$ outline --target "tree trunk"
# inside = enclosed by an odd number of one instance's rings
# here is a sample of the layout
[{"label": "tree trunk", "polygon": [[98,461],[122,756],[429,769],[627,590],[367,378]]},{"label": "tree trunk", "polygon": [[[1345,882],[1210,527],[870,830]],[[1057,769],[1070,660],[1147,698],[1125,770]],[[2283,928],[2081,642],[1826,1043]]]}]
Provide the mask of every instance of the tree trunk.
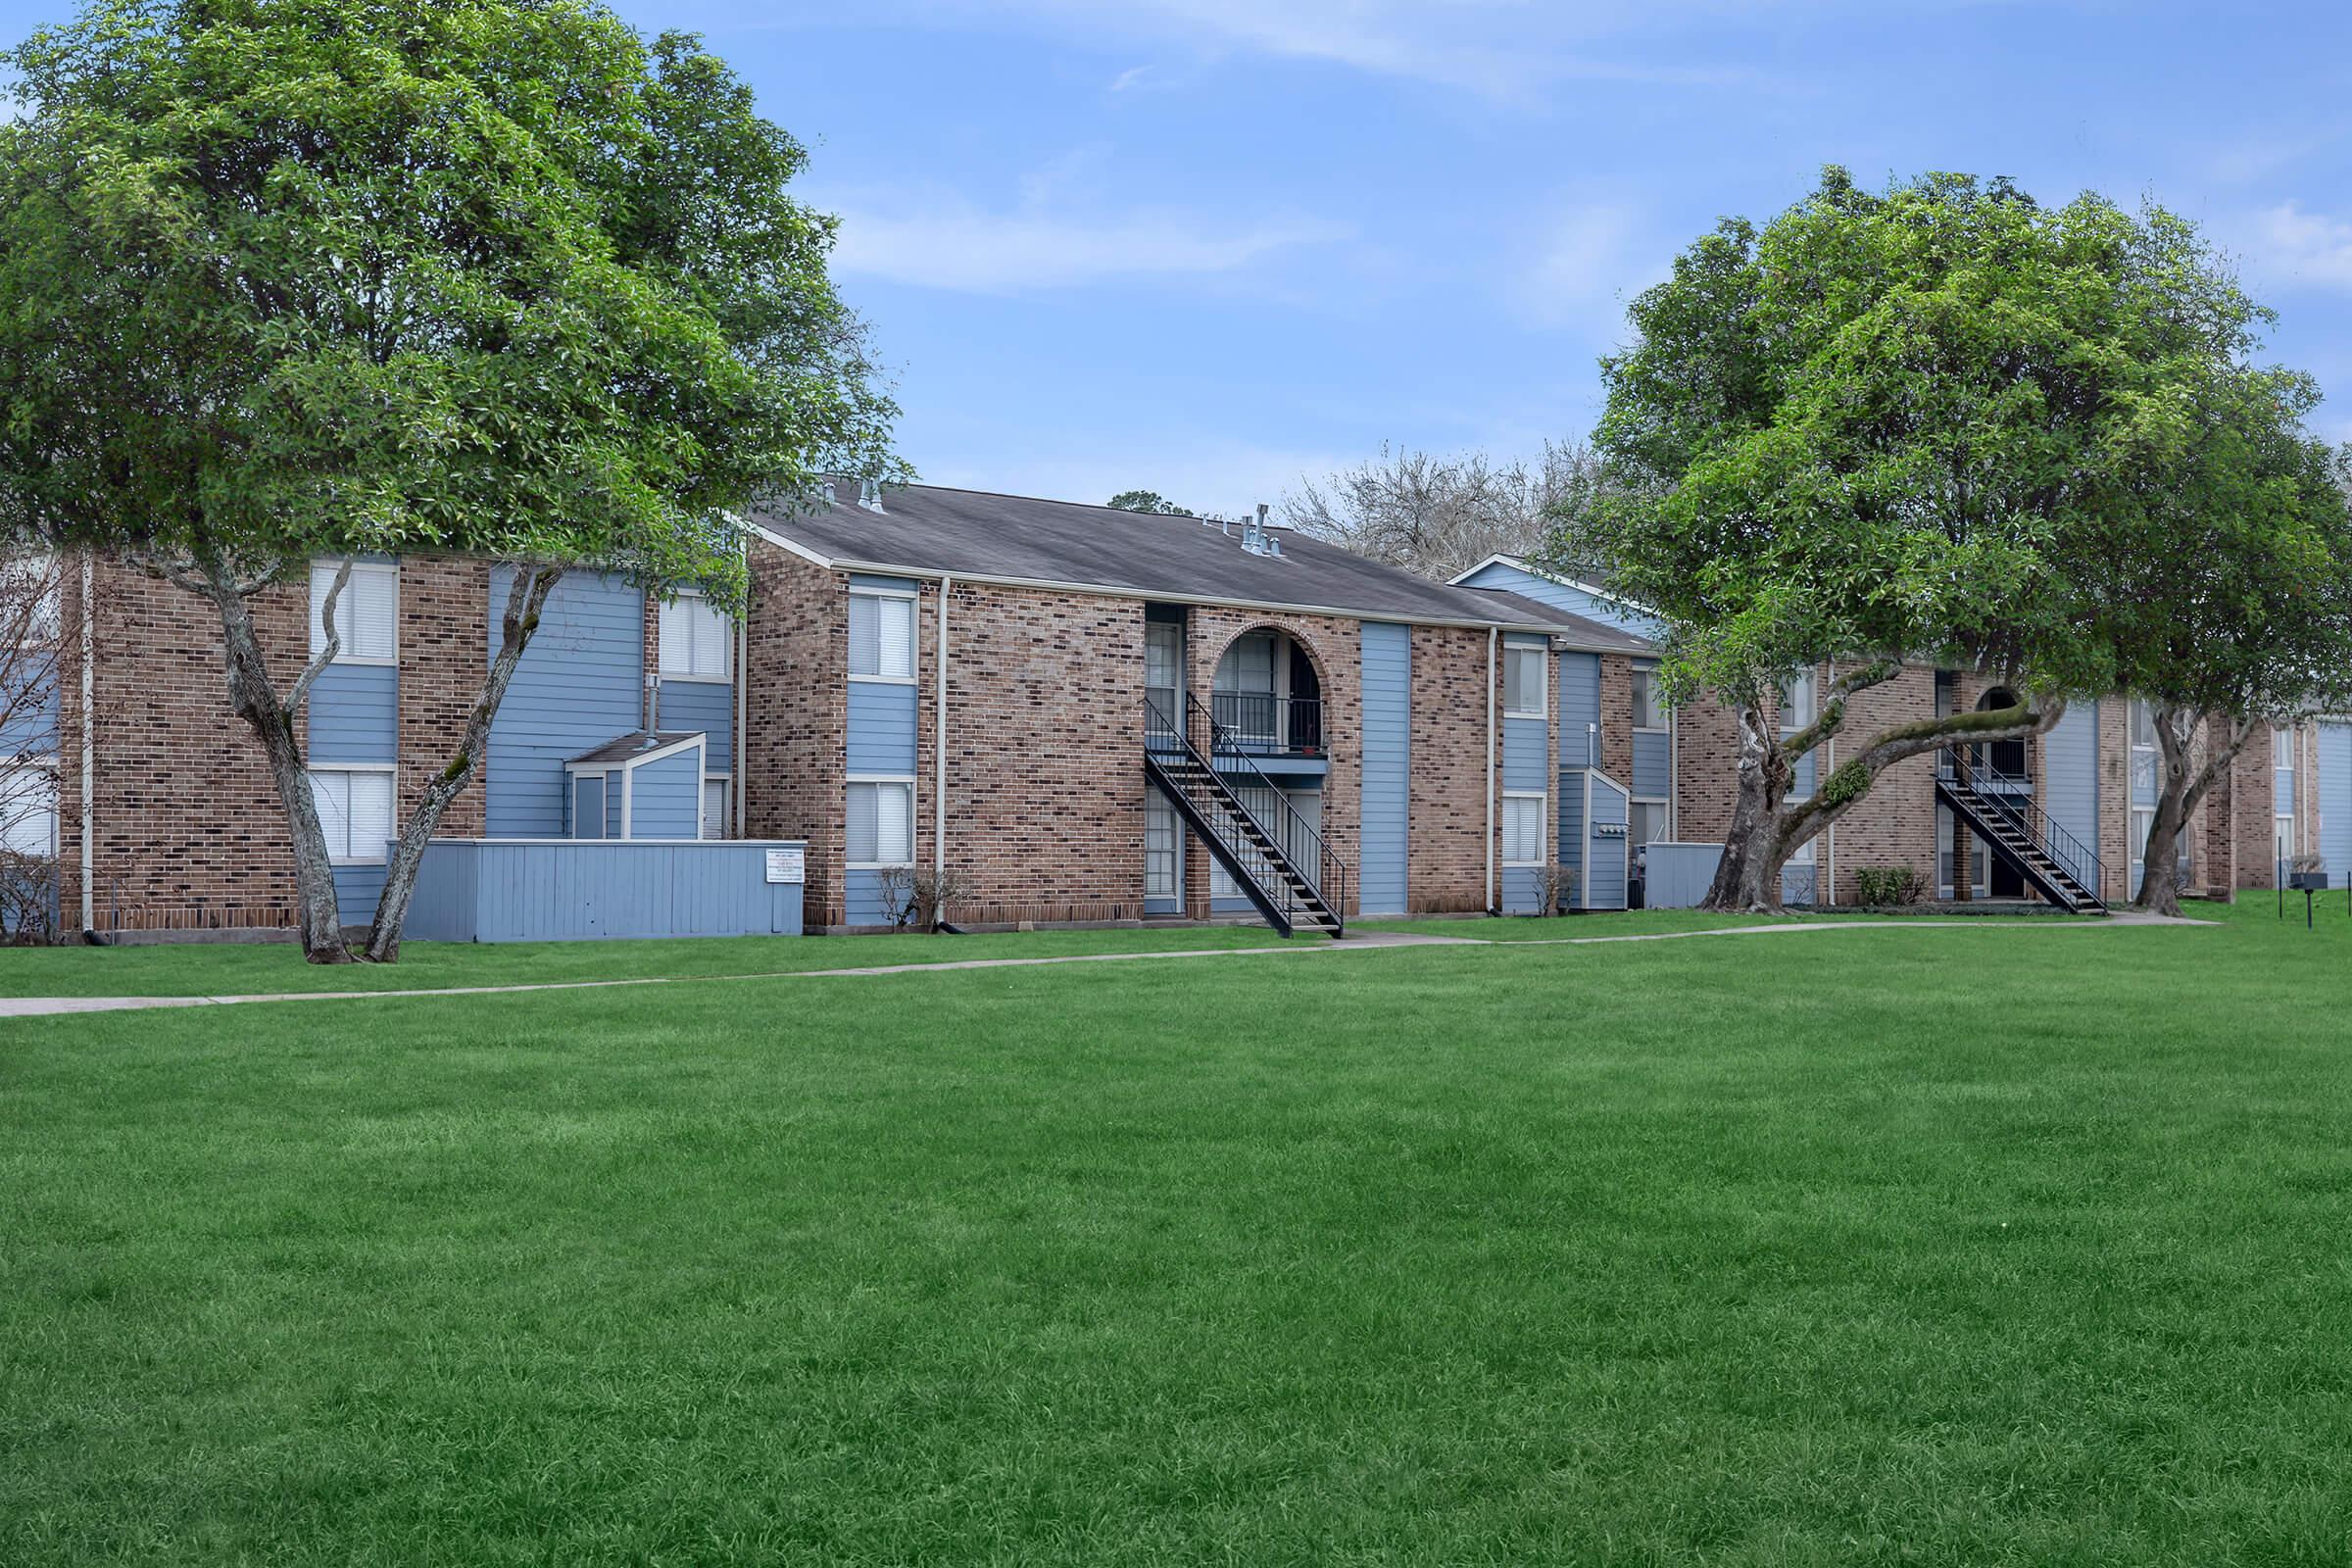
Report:
[{"label": "tree trunk", "polygon": [[[1753,912],[1778,912],[1781,875],[1788,858],[1837,822],[1866,797],[1888,765],[1937,751],[1961,738],[1976,743],[2027,738],[2045,731],[2063,717],[2065,703],[2053,702],[2037,712],[2027,706],[1955,714],[1892,726],[1873,737],[1802,801],[1783,804],[1769,824],[1756,835],[1757,852],[1751,852],[1746,880],[1752,891],[1746,908]],[[1825,735],[1837,728],[1837,719],[1825,713],[1823,724],[1815,727]],[[1955,867],[1955,880],[1967,874],[1966,864]]]},{"label": "tree trunk", "polygon": [[1952,858],[1953,872],[1952,877],[1953,898],[1955,902],[1973,902],[1973,885],[1974,834],[1968,824],[1958,813],[1953,812],[1948,850]]},{"label": "tree trunk", "polygon": [[2211,754],[2201,768],[2191,768],[2189,748],[2201,717],[2167,706],[2153,714],[2163,770],[2155,813],[2143,854],[2142,879],[2131,905],[2134,911],[2174,916],[2180,914],[2177,869],[2180,839],[2195,809],[2246,746],[2256,722],[2252,717],[2232,720],[2228,741]]},{"label": "tree trunk", "polygon": [[516,566],[502,617],[500,647],[475,697],[453,760],[431,779],[396,842],[364,954],[370,962],[397,962],[401,933],[424,852],[446,810],[477,770],[490,728],[521,657],[536,630],[547,596],[562,573],[562,568]]},{"label": "tree trunk", "polygon": [[227,564],[216,559],[198,562],[201,591],[217,605],[223,632],[228,688],[232,711],[246,721],[262,745],[291,834],[296,886],[298,934],[306,959],[316,964],[353,961],[343,938],[331,865],[295,727],[309,680],[299,683],[292,704],[280,700],[256,635],[246,598]]},{"label": "tree trunk", "polygon": [[[1740,912],[1757,907],[1748,866],[1762,855],[1758,837],[1773,824],[1791,775],[1779,740],[1760,708],[1744,705],[1739,710],[1740,753],[1738,763],[1738,794],[1719,865],[1705,897],[1696,907],[1707,910]],[[1765,912],[1777,912],[1780,908],[1776,877]]]}]

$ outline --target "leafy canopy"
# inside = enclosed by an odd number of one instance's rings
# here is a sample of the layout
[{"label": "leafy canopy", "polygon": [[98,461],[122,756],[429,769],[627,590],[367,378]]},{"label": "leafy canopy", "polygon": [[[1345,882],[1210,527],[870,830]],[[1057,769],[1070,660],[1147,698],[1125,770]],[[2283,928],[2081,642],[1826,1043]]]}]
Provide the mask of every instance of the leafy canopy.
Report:
[{"label": "leafy canopy", "polygon": [[881,470],[892,408],[824,269],[833,226],[785,193],[806,160],[799,143],[756,113],[749,89],[689,35],[644,37],[584,0],[102,0],[73,24],[40,32],[7,56],[25,113],[0,131],[0,527],[205,561],[296,558],[315,551],[450,549],[623,571],[649,583],[739,588],[742,565],[726,514],[823,469]]},{"label": "leafy canopy", "polygon": [[1617,584],[1669,617],[1672,678],[1754,704],[1787,669],[1832,658],[1913,658],[1997,670],[2024,688],[2046,693],[2111,690],[2118,670],[2090,616],[2116,539],[2110,520],[2175,481],[2180,457],[2146,439],[2149,411],[2244,352],[2261,315],[2200,252],[2187,225],[2157,209],[2134,216],[2092,194],[2047,209],[2007,183],[1937,173],[1872,194],[1833,168],[1812,195],[1762,227],[1729,219],[1679,256],[1672,276],[1633,303],[1639,343],[1602,363],[1608,404],[1594,440],[1615,484],[1583,547],[1611,563]]},{"label": "leafy canopy", "polygon": [[1190,517],[1196,514],[1190,511],[1177,506],[1155,491],[1148,489],[1130,489],[1113,496],[1106,504],[1109,509]]}]

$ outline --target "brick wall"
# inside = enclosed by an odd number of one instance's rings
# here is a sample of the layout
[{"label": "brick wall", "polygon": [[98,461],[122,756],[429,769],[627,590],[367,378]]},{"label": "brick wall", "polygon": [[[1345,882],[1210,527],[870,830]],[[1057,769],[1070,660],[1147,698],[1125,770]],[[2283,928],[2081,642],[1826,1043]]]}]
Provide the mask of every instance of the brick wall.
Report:
[{"label": "brick wall", "polygon": [[1489,839],[1487,793],[1487,716],[1490,690],[1499,714],[1499,666],[1490,679],[1487,632],[1478,629],[1417,626],[1412,629],[1407,898],[1413,912],[1454,912],[1487,908],[1486,872],[1490,844],[1499,864],[1499,821]]},{"label": "brick wall", "polygon": [[[956,583],[949,604],[946,864],[965,881],[965,897],[949,911],[960,923],[1134,919],[1143,912],[1144,802],[1141,718],[1145,661],[1144,606],[1140,600]],[[937,585],[922,591],[918,685],[917,862],[932,863],[935,780]]]},{"label": "brick wall", "polygon": [[[398,698],[398,809],[403,820],[416,808],[427,784],[455,759],[457,744],[488,671],[490,564],[485,561],[454,557],[405,558],[400,564],[399,602],[401,665]],[[486,756],[475,758],[472,777],[446,809],[438,831],[444,837],[480,837],[484,832]],[[367,918],[368,911],[344,910],[347,922]]]},{"label": "brick wall", "polygon": [[[97,566],[100,639],[110,651],[94,669],[93,913],[99,929],[291,927],[292,864],[285,822],[261,749],[227,704],[223,645],[217,612],[208,601],[112,561]],[[78,919],[82,813],[78,750],[79,669],[67,672],[60,842],[67,920]],[[254,595],[252,612],[280,689],[299,675],[306,647],[307,579]]]},{"label": "brick wall", "polygon": [[1676,710],[1676,834],[1679,841],[1694,843],[1721,843],[1727,837],[1738,795],[1739,723],[1736,710],[1709,698],[1696,698]]},{"label": "brick wall", "polygon": [[848,625],[848,578],[756,538],[750,552],[751,597],[743,631],[746,673],[742,832],[746,837],[807,840],[805,921],[810,930],[840,923],[843,895],[842,824],[846,813],[846,760]]},{"label": "brick wall", "polygon": [[[1935,785],[1936,759],[1933,754],[1907,759],[1881,771],[1868,796],[1836,824],[1834,841],[1817,850],[1817,862],[1829,858],[1833,902],[1849,905],[1858,901],[1858,872],[1863,868],[1909,865],[1933,886],[1937,864]],[[1834,741],[1817,753],[1817,780],[1825,785],[1837,766],[1854,758],[1881,730],[1933,715],[1935,700],[1935,671],[1923,666],[1906,666],[1893,680],[1863,690],[1849,699],[1846,721]],[[1824,692],[1842,667],[1831,664],[1820,678]]]}]

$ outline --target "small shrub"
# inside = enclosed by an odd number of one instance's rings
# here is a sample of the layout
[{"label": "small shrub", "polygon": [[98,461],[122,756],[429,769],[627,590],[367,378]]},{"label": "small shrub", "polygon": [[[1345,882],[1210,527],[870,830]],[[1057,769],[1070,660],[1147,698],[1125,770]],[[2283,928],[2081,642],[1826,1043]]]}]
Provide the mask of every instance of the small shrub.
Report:
[{"label": "small shrub", "polygon": [[0,848],[0,945],[49,945],[60,939],[60,868],[57,857]]},{"label": "small shrub", "polygon": [[1916,868],[1908,865],[1860,867],[1855,874],[1862,904],[1875,907],[1899,907],[1919,904],[1926,895],[1926,882]]},{"label": "small shrub", "polygon": [[1578,888],[1578,870],[1552,861],[1542,867],[1537,874],[1542,915],[1561,914],[1563,906],[1574,902]]},{"label": "small shrub", "polygon": [[900,866],[883,869],[879,878],[879,892],[884,914],[894,929],[935,931],[945,918],[948,909],[966,895],[966,882],[961,872],[951,869],[937,872],[925,867]]}]

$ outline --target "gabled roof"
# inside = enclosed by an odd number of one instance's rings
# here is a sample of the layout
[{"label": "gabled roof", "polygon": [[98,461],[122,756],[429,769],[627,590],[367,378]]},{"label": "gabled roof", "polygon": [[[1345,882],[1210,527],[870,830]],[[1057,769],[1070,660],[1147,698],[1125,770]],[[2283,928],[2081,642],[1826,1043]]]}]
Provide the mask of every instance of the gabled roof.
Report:
[{"label": "gabled roof", "polygon": [[1454,585],[1464,585],[1468,579],[1495,564],[1506,565],[1535,576],[1542,577],[1620,607],[1633,613],[1655,619],[1663,619],[1656,611],[1613,591],[1535,564],[1522,556],[1498,551],[1447,580]]},{"label": "gabled roof", "polygon": [[1626,651],[1641,644],[1615,628],[1505,592],[1440,584],[1289,530],[1271,530],[1279,556],[1244,550],[1241,525],[923,484],[885,490],[880,512],[858,504],[853,487],[837,486],[832,502],[759,513],[750,523],[768,540],[828,568],[923,576],[942,574],[1004,584],[1428,624],[1463,625],[1547,633],[1592,651]]},{"label": "gabled roof", "polygon": [[705,731],[641,731],[624,734],[565,760],[565,767],[633,763],[649,760],[691,743],[706,740]]}]

